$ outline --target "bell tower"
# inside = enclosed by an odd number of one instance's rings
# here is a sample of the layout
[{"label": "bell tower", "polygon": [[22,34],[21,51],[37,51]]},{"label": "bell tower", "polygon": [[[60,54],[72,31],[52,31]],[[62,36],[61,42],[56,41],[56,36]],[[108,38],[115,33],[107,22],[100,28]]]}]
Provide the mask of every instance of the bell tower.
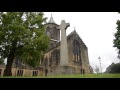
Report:
[{"label": "bell tower", "polygon": [[50,38],[51,40],[55,41],[59,41],[60,39],[60,34],[59,25],[55,23],[54,19],[53,21],[52,13],[50,19],[45,25],[46,29],[46,33]]},{"label": "bell tower", "polygon": [[45,25],[45,31],[46,35],[50,37],[50,46],[49,50],[53,49],[54,48],[59,44],[60,40],[60,32],[59,25],[55,23],[54,19],[53,21],[52,13],[50,19]]}]

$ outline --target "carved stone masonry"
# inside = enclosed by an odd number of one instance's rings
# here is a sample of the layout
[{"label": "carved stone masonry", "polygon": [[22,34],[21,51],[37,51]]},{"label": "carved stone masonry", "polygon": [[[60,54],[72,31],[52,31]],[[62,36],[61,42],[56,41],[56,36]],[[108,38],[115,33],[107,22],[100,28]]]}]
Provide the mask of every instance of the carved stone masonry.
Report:
[{"label": "carved stone masonry", "polygon": [[61,43],[60,56],[60,64],[61,66],[68,65],[69,65],[68,60],[68,53],[67,44],[66,31],[67,27],[71,26],[70,25],[70,24],[65,22],[65,20],[62,20],[60,26],[59,27],[61,31]]}]

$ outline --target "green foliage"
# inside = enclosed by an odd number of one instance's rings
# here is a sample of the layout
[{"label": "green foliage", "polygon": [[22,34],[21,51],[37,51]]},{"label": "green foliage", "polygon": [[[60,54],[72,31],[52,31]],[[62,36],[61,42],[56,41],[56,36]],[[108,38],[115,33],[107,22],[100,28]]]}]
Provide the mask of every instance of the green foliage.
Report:
[{"label": "green foliage", "polygon": [[[117,25],[116,29],[117,29],[116,33],[114,35],[115,39],[113,41],[114,46],[112,47],[116,47],[118,51],[118,58],[120,58],[120,21],[119,19],[116,23]],[[118,13],[120,13],[119,11]]]},{"label": "green foliage", "polygon": [[0,60],[0,64],[4,63],[3,62],[3,60]]},{"label": "green foliage", "polygon": [[109,66],[108,67],[106,71],[106,73],[120,73],[120,63],[116,63],[116,64],[113,63]]},{"label": "green foliage", "polygon": [[1,55],[1,59],[9,58],[11,57],[9,56],[14,54],[14,58],[13,59],[17,58],[15,57],[20,57],[20,61],[21,60],[25,62],[29,65],[31,66],[35,66],[37,65],[39,61],[41,56],[42,56],[44,51],[48,48],[49,40],[49,39],[45,34],[45,28],[43,24],[44,23],[46,22],[46,18],[42,17],[45,15],[41,12],[7,12],[5,13],[1,12],[0,15],[0,52],[2,53]]}]

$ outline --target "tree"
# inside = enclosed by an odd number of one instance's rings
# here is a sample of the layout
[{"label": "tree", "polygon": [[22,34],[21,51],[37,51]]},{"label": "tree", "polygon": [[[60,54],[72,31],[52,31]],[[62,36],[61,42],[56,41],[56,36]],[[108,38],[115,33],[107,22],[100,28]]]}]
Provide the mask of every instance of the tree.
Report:
[{"label": "tree", "polygon": [[43,54],[44,51],[48,48],[49,42],[49,38],[45,35],[45,31],[44,24],[46,20],[46,18],[42,17],[45,15],[41,12],[5,12],[1,12],[0,15],[0,49],[1,55],[0,60],[3,61],[6,57],[7,59],[7,64],[4,72],[4,76],[11,76],[12,74],[11,70],[12,64],[15,58],[19,57],[19,60],[21,60],[27,64],[31,66],[35,66],[40,64],[38,63],[40,59]]},{"label": "tree", "polygon": [[107,67],[105,73],[120,73],[120,63],[115,63],[117,64],[113,63]]},{"label": "tree", "polygon": [[[116,30],[117,28],[117,31],[114,35],[115,39],[113,41],[114,46],[112,47],[116,47],[118,51],[118,57],[120,60],[120,21],[119,19],[116,23],[117,25]],[[119,13],[120,13],[120,12],[119,11]]]}]

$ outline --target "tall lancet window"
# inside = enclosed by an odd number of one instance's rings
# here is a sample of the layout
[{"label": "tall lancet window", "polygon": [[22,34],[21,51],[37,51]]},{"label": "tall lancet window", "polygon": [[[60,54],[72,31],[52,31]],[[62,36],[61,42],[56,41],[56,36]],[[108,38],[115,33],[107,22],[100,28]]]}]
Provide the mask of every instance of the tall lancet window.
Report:
[{"label": "tall lancet window", "polygon": [[73,43],[73,48],[74,60],[76,61],[80,61],[80,46],[78,42],[78,41],[75,40]]}]

